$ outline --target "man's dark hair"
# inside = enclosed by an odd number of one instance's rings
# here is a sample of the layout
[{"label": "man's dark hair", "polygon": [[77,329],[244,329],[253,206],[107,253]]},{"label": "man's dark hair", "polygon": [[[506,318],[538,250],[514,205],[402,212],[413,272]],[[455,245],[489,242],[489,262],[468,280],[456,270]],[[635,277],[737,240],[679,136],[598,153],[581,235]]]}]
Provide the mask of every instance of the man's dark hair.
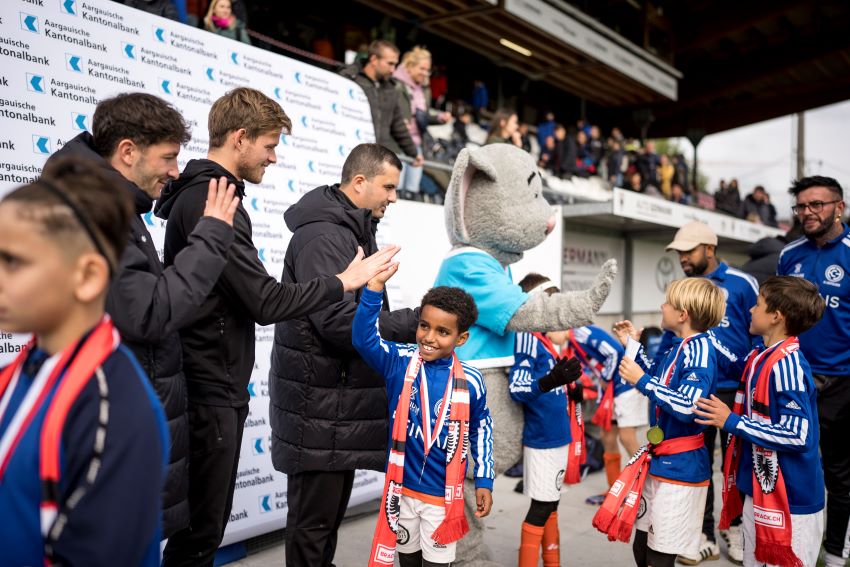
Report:
[{"label": "man's dark hair", "polygon": [[364,175],[368,180],[383,173],[385,163],[401,171],[402,164],[397,155],[382,145],[374,143],[366,143],[355,146],[346,159],[343,165],[341,177],[341,184],[346,185],[352,181],[354,177],[359,174]]},{"label": "man's dark hair", "polygon": [[163,100],[150,94],[138,93],[123,93],[100,102],[94,111],[92,132],[95,150],[103,157],[110,157],[115,153],[118,143],[124,139],[129,139],[138,145],[144,147],[164,142],[186,144],[191,138],[189,128],[182,116],[175,108]]},{"label": "man's dark hair", "polygon": [[393,51],[398,54],[400,51],[398,47],[391,42],[384,40],[375,40],[369,45],[367,53],[367,62],[373,55],[380,59],[383,51],[386,49]]},{"label": "man's dark hair", "polygon": [[543,291],[550,295],[559,291],[557,285],[548,278],[538,273],[533,272],[528,274],[517,283],[526,294],[544,282],[550,282],[552,286],[547,288]]},{"label": "man's dark hair", "polygon": [[784,315],[787,334],[797,336],[804,332],[816,324],[821,318],[825,308],[825,301],[819,294],[817,286],[803,278],[788,276],[772,276],[761,285],[759,293],[764,299],[768,312],[780,312]]},{"label": "man's dark hair", "polygon": [[429,305],[446,312],[453,314],[457,317],[458,327],[461,333],[468,331],[470,327],[474,324],[478,316],[478,311],[474,299],[465,291],[456,287],[440,286],[431,289],[422,297],[421,308]]},{"label": "man's dark hair", "polygon": [[836,194],[839,198],[843,199],[843,189],[837,180],[833,178],[822,176],[809,176],[794,181],[788,192],[796,197],[800,192],[813,187],[824,187]]}]

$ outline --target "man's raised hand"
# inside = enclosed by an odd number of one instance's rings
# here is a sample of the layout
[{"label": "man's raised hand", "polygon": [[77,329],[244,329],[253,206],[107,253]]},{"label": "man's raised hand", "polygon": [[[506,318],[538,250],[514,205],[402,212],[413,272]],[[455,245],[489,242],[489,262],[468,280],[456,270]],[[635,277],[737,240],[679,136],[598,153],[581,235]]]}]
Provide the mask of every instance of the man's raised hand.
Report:
[{"label": "man's raised hand", "polygon": [[363,249],[359,247],[356,255],[345,271],[337,276],[343,282],[344,292],[352,291],[360,288],[370,280],[381,273],[394,268],[384,281],[394,273],[397,268],[397,262],[393,262],[393,258],[400,251],[400,246],[392,245],[383,248],[365,259]]}]

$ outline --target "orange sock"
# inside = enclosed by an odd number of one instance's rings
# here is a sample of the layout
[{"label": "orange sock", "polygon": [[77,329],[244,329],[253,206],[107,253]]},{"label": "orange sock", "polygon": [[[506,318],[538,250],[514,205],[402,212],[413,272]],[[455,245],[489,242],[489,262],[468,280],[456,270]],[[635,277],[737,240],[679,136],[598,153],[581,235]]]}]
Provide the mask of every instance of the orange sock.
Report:
[{"label": "orange sock", "polygon": [[620,474],[621,470],[620,468],[621,464],[621,457],[619,452],[613,453],[605,452],[603,455],[604,465],[609,488],[616,481]]},{"label": "orange sock", "polygon": [[544,534],[544,527],[537,527],[523,521],[521,535],[521,543],[519,551],[519,558],[518,567],[537,567],[541,553],[540,551]]},{"label": "orange sock", "polygon": [[544,527],[542,545],[543,549],[542,554],[544,567],[560,567],[560,561],[559,531],[558,520],[558,514],[556,510],[549,517]]}]

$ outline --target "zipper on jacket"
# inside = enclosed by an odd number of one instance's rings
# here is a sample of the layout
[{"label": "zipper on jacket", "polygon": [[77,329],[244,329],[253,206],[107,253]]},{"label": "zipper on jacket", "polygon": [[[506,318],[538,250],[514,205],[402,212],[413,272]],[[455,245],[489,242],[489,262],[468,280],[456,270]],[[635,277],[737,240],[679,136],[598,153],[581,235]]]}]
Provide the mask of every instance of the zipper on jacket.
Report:
[{"label": "zipper on jacket", "polygon": [[343,386],[346,384],[347,380],[347,372],[344,366],[341,370],[341,382]]}]

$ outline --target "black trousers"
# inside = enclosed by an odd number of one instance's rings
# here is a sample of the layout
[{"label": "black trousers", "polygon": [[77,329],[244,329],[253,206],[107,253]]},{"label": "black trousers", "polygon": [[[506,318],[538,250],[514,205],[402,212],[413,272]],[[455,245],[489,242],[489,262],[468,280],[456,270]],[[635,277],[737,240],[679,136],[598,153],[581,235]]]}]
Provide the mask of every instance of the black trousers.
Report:
[{"label": "black trousers", "polygon": [[331,567],[337,543],[337,534],[349,501],[354,479],[355,471],[311,471],[287,475],[287,498],[288,504],[287,523],[285,531],[285,555],[287,567]]},{"label": "black trousers", "polygon": [[215,553],[221,542],[231,509],[245,419],[248,414],[248,407],[237,408],[195,404],[190,402],[188,407],[190,451],[189,466],[189,499],[191,518],[189,527],[171,536],[164,551],[163,567],[212,567]]},{"label": "black trousers", "polygon": [[[722,457],[720,465],[721,471],[725,458],[725,454],[729,441],[729,434],[721,429],[713,427],[709,427],[704,431],[705,439],[705,444],[708,451],[710,466],[712,470],[712,476],[709,481],[706,503],[704,513],[702,531],[710,541],[715,542],[716,538],[714,533],[715,523],[713,514],[714,510],[714,494],[713,477],[714,455],[717,433],[720,432],[721,446],[721,453]],[[734,409],[734,401],[737,390],[718,390],[715,395],[722,400],[730,409]],[[732,521],[732,525],[740,525],[741,521],[740,516]]]},{"label": "black trousers", "polygon": [[835,376],[813,375],[818,391],[818,408],[820,431],[820,446],[827,494],[825,550],[834,555],[848,557],[844,550],[850,548],[850,481],[850,442],[847,437],[850,432],[850,376]]}]

